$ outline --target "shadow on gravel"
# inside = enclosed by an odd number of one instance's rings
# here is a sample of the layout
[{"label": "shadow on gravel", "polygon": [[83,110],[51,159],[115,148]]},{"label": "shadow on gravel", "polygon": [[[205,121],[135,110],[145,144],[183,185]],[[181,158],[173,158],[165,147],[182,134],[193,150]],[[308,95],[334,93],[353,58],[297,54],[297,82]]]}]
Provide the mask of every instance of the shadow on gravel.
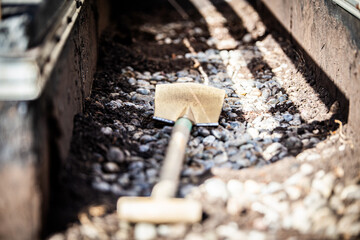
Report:
[{"label": "shadow on gravel", "polygon": [[[330,111],[335,101],[339,102],[338,111],[334,112],[334,113],[330,120],[337,119],[343,121],[343,123],[347,123],[349,111],[349,101],[345,95],[335,84],[331,79],[301,46],[301,44],[292,37],[291,33],[289,33],[281,23],[276,20],[276,19],[265,5],[260,1],[248,1],[254,8],[258,12],[261,19],[266,26],[268,30],[272,30],[273,36],[284,52],[291,60],[298,70],[303,76],[311,87],[318,93],[320,98]],[[285,37],[290,42],[286,43],[281,39]],[[278,24],[274,24],[275,21]]]},{"label": "shadow on gravel", "polygon": [[[282,26],[280,29],[273,27],[280,25],[273,23],[277,22],[267,9],[261,4],[255,10],[259,12],[259,16],[266,25],[266,30],[263,35],[246,43],[250,46],[255,46],[256,41],[263,40],[267,35],[269,30],[272,30],[272,35],[278,44],[307,82],[317,93],[319,98],[327,107],[331,116],[323,121],[313,121],[309,124],[301,117],[301,122],[306,122],[299,127],[292,128],[293,132],[284,135],[283,139],[286,143],[293,135],[300,135],[305,134],[305,130],[311,132],[315,129],[321,130],[315,135],[323,141],[330,133],[339,127],[333,120],[338,119],[346,123],[348,117],[349,101],[340,90],[320,68],[306,53],[294,39],[292,39]],[[244,32],[245,27],[238,27],[243,22],[241,18],[234,10],[226,0],[210,0],[220,13],[227,19],[229,31],[236,40],[241,40],[247,32]],[[272,69],[263,57],[263,56],[253,58],[247,62],[247,66],[254,78],[261,78],[261,74],[265,72],[269,75],[276,76]],[[286,111],[292,114],[301,113],[292,102],[284,104],[278,104],[270,109],[271,114],[278,112],[282,113]],[[315,147],[316,143],[306,146],[295,142],[291,144],[291,139],[288,145],[290,154],[295,156],[307,148]],[[282,127],[274,128],[274,132],[280,132],[285,133],[286,128]],[[285,42],[280,33],[291,38],[291,42]],[[281,87],[276,91],[286,93],[285,89]],[[249,1],[250,5],[254,6],[257,4],[253,1]],[[272,161],[276,161],[280,159],[272,159]]]}]

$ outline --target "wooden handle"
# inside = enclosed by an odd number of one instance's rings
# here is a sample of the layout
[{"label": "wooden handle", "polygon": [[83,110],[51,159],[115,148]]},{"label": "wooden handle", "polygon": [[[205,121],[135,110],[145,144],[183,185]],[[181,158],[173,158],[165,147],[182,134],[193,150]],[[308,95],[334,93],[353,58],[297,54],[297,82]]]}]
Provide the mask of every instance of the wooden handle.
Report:
[{"label": "wooden handle", "polygon": [[151,197],[120,197],[117,204],[117,209],[118,215],[121,220],[132,222],[148,222],[157,224],[166,223],[191,223],[200,222],[202,215],[202,206],[198,201],[190,199],[165,198],[159,199],[155,199]]},{"label": "wooden handle", "polygon": [[186,147],[190,134],[192,126],[192,122],[186,118],[179,118],[176,122],[172,131],[171,139],[169,145],[167,149],[166,154],[160,176],[160,182],[154,186],[152,194],[153,197],[173,197],[177,190],[178,181],[181,171]]}]

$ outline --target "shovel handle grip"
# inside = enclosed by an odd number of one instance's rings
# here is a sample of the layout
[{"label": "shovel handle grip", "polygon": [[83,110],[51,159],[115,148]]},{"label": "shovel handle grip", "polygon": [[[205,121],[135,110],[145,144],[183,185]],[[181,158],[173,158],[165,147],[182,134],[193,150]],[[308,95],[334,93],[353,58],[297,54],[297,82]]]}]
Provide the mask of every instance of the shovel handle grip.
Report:
[{"label": "shovel handle grip", "polygon": [[189,138],[192,126],[192,122],[186,118],[179,118],[175,123],[174,127],[172,131],[171,137],[166,153],[162,169],[160,175],[160,182],[155,185],[151,196],[158,197],[172,197],[176,194],[179,176],[181,172],[185,153],[186,146]]}]

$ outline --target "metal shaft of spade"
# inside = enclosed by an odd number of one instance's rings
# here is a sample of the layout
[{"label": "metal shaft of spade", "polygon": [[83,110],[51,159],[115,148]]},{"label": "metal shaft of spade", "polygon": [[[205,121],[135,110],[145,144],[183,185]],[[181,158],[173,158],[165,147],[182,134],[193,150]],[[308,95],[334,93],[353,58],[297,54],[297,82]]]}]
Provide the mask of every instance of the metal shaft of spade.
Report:
[{"label": "metal shaft of spade", "polygon": [[177,189],[179,176],[181,172],[186,147],[190,134],[192,126],[192,122],[185,117],[183,117],[177,120],[172,131],[171,138],[166,153],[163,166],[161,171],[160,178],[160,182],[153,188],[152,196],[156,198],[159,197],[171,197],[175,196]]},{"label": "metal shaft of spade", "polygon": [[133,222],[171,223],[183,222],[192,223],[200,221],[202,214],[202,208],[200,203],[194,200],[188,199],[182,199],[174,198],[177,190],[179,176],[181,172],[186,147],[190,134],[193,123],[184,116],[176,121],[172,132],[170,141],[166,153],[163,166],[160,175],[160,181],[154,186],[151,197],[124,197],[119,199],[118,204],[118,213],[121,219]]}]

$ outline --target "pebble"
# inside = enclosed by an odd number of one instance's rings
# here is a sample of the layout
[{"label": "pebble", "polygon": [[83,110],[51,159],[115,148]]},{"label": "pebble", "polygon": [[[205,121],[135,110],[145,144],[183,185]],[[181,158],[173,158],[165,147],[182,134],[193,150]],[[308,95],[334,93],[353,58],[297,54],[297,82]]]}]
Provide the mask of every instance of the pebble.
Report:
[{"label": "pebble", "polygon": [[260,184],[253,180],[246,180],[244,184],[244,189],[246,192],[256,194],[260,192],[261,191],[261,187]]},{"label": "pebble", "polygon": [[82,226],[81,224],[80,230],[83,235],[85,235],[86,238],[93,239],[100,238],[101,236],[99,231],[96,227],[91,224],[83,224]]},{"label": "pebble", "polygon": [[206,128],[202,127],[198,129],[199,135],[205,137],[209,136],[210,135],[210,131]]},{"label": "pebble", "polygon": [[340,197],[341,197],[342,200],[359,200],[360,198],[360,185],[350,185],[346,187],[345,187],[341,193]]},{"label": "pebble", "polygon": [[325,199],[329,198],[332,192],[336,178],[334,174],[331,172],[323,176],[321,174],[320,177],[315,178],[312,183],[312,188],[317,190],[318,191],[322,194]]},{"label": "pebble", "polygon": [[196,187],[192,184],[188,184],[183,186],[180,188],[180,196],[185,197],[189,194],[191,193],[191,191]]},{"label": "pebble", "polygon": [[302,181],[303,181],[304,177],[303,174],[302,174],[298,172],[294,174],[287,178],[285,182],[285,185],[296,185]]},{"label": "pebble", "polygon": [[106,172],[113,173],[119,172],[120,168],[119,167],[116,163],[112,162],[108,162],[104,164],[104,169]]},{"label": "pebble", "polygon": [[215,156],[214,161],[216,164],[219,164],[227,162],[228,158],[227,154],[223,152],[224,153],[219,154]]},{"label": "pebble", "polygon": [[243,38],[242,37],[242,41],[245,43],[248,43],[252,41],[252,37],[250,33],[246,33],[248,34],[245,34]]},{"label": "pebble", "polygon": [[321,155],[317,153],[313,153],[308,151],[305,151],[301,153],[296,157],[299,161],[307,161],[311,162],[312,161],[316,161],[320,159],[321,159]]},{"label": "pebble", "polygon": [[219,199],[225,201],[227,200],[228,196],[227,188],[225,182],[218,178],[212,178],[205,181],[204,185],[206,192],[210,199],[216,200]]},{"label": "pebble", "polygon": [[245,168],[251,166],[252,162],[256,161],[252,159],[252,158],[256,156],[251,156],[253,157],[249,160],[249,159],[242,158],[236,159],[235,163],[237,164],[238,168]]},{"label": "pebble", "polygon": [[231,119],[234,119],[239,116],[235,113],[233,112],[228,111],[230,112],[227,112],[227,116]]},{"label": "pebble", "polygon": [[285,190],[288,195],[291,201],[292,200],[297,200],[299,199],[301,195],[301,191],[298,187],[294,186],[288,186],[290,187],[286,187]]},{"label": "pebble", "polygon": [[114,234],[114,239],[130,239],[129,237],[129,233],[127,231],[119,230]]},{"label": "pebble", "polygon": [[277,182],[271,182],[265,186],[262,190],[262,193],[265,194],[272,194],[277,192],[283,189],[283,185]]},{"label": "pebble", "polygon": [[141,125],[141,124],[139,120],[137,119],[132,119],[130,123],[133,125],[131,126],[132,125],[128,126],[128,131],[129,131],[131,132],[136,130],[135,126],[136,127],[142,126]]},{"label": "pebble", "polygon": [[92,186],[94,189],[104,192],[109,192],[111,188],[111,185],[109,183],[102,181],[93,181]]},{"label": "pebble", "polygon": [[118,179],[118,183],[122,186],[126,186],[130,184],[129,174],[127,173],[123,173]]},{"label": "pebble", "polygon": [[112,128],[108,127],[102,127],[101,130],[102,133],[106,135],[111,135],[113,132]]},{"label": "pebble", "polygon": [[110,188],[110,191],[115,195],[120,196],[124,194],[123,188],[122,188],[117,184],[112,184]]},{"label": "pebble", "polygon": [[289,138],[285,140],[285,147],[291,150],[294,149],[301,149],[302,147],[302,143],[300,139],[296,137],[289,137]]},{"label": "pebble", "polygon": [[121,163],[125,161],[125,156],[122,150],[121,150],[117,147],[111,146],[108,151],[106,156],[108,160],[109,161],[119,163]]},{"label": "pebble", "polygon": [[328,207],[325,207],[318,209],[315,214],[313,214],[312,218],[313,224],[312,228],[315,233],[328,235],[332,236],[337,233],[336,232],[336,224],[337,220],[330,209]]},{"label": "pebble", "polygon": [[248,138],[245,137],[247,136],[243,136],[243,138],[239,138],[232,140],[230,140],[226,143],[230,146],[234,147],[238,147],[246,143],[248,142],[246,141],[249,141],[251,137],[249,137],[251,136],[247,134]]},{"label": "pebble", "polygon": [[305,164],[302,164],[300,168],[300,172],[305,175],[308,175],[312,173],[314,169],[315,168],[311,165],[307,163],[303,163]]},{"label": "pebble", "polygon": [[251,240],[263,240],[267,239],[266,234],[262,232],[256,231],[251,231],[247,234],[246,239]]},{"label": "pebble", "polygon": [[140,145],[139,147],[139,151],[143,153],[148,152],[150,150],[150,146],[148,145]]},{"label": "pebble", "polygon": [[222,238],[231,239],[235,239],[237,237],[238,233],[238,228],[236,223],[230,223],[226,225],[221,225],[216,228],[216,234]]},{"label": "pebble", "polygon": [[202,143],[206,146],[213,144],[215,140],[215,137],[212,135],[208,135],[210,136],[205,137],[202,142],[204,142]]},{"label": "pebble", "polygon": [[144,134],[146,135],[142,135],[140,138],[140,143],[144,144],[148,143],[152,141],[154,141],[157,139],[152,136],[148,135]]},{"label": "pebble", "polygon": [[242,194],[244,190],[244,184],[238,180],[232,179],[227,183],[227,189],[230,195],[230,196],[235,197],[241,197]]},{"label": "pebble", "polygon": [[286,122],[289,122],[293,120],[293,115],[288,113],[284,113],[283,115],[282,113],[282,116]]},{"label": "pebble", "polygon": [[339,196],[335,195],[334,195],[330,198],[329,202],[329,206],[338,214],[343,214],[345,210],[345,206],[343,202],[342,201]]},{"label": "pebble", "polygon": [[249,128],[248,127],[247,132],[251,137],[253,139],[257,139],[259,136],[259,131],[255,128]]},{"label": "pebble", "polygon": [[65,240],[66,239],[64,235],[62,233],[59,233],[55,234],[49,237],[49,240]]},{"label": "pebble", "polygon": [[274,157],[275,155],[279,153],[281,148],[282,148],[282,144],[277,142],[270,144],[265,150],[263,153],[263,158],[267,161],[268,161]]},{"label": "pebble", "polygon": [[314,190],[313,190],[304,198],[303,202],[306,207],[307,207],[307,211],[308,211],[310,215],[312,214],[318,209],[326,205],[327,204],[327,200],[318,192]]},{"label": "pebble", "polygon": [[149,95],[150,93],[151,92],[147,89],[143,88],[139,88],[135,91],[143,95]]},{"label": "pebble", "polygon": [[291,217],[289,220],[291,221],[291,227],[298,230],[302,233],[305,234],[309,232],[311,228],[311,222],[307,213],[307,211],[302,205],[298,205],[300,206],[297,206],[293,209]]},{"label": "pebble", "polygon": [[135,78],[129,78],[128,81],[129,84],[133,86],[136,85],[137,82]]},{"label": "pebble", "polygon": [[262,97],[265,101],[268,100],[268,99],[271,95],[271,90],[267,88],[264,88],[262,91]]},{"label": "pebble", "polygon": [[339,221],[338,224],[338,230],[340,233],[356,236],[360,234],[360,228],[359,215],[357,214],[352,214],[354,213],[343,216]]},{"label": "pebble", "polygon": [[215,130],[211,130],[211,134],[215,136],[217,139],[221,139],[223,134],[218,130],[216,128]]},{"label": "pebble", "polygon": [[156,228],[153,224],[145,223],[137,223],[134,228],[134,238],[137,240],[151,240],[156,238],[157,234]]},{"label": "pebble", "polygon": [[181,224],[165,225],[166,224],[159,225],[157,229],[158,233],[159,236],[166,237],[170,236],[171,237],[177,239],[183,238],[187,229],[185,224],[183,224],[179,223]]},{"label": "pebble", "polygon": [[204,239],[200,233],[190,232],[192,233],[187,234],[184,240],[204,240]]}]

